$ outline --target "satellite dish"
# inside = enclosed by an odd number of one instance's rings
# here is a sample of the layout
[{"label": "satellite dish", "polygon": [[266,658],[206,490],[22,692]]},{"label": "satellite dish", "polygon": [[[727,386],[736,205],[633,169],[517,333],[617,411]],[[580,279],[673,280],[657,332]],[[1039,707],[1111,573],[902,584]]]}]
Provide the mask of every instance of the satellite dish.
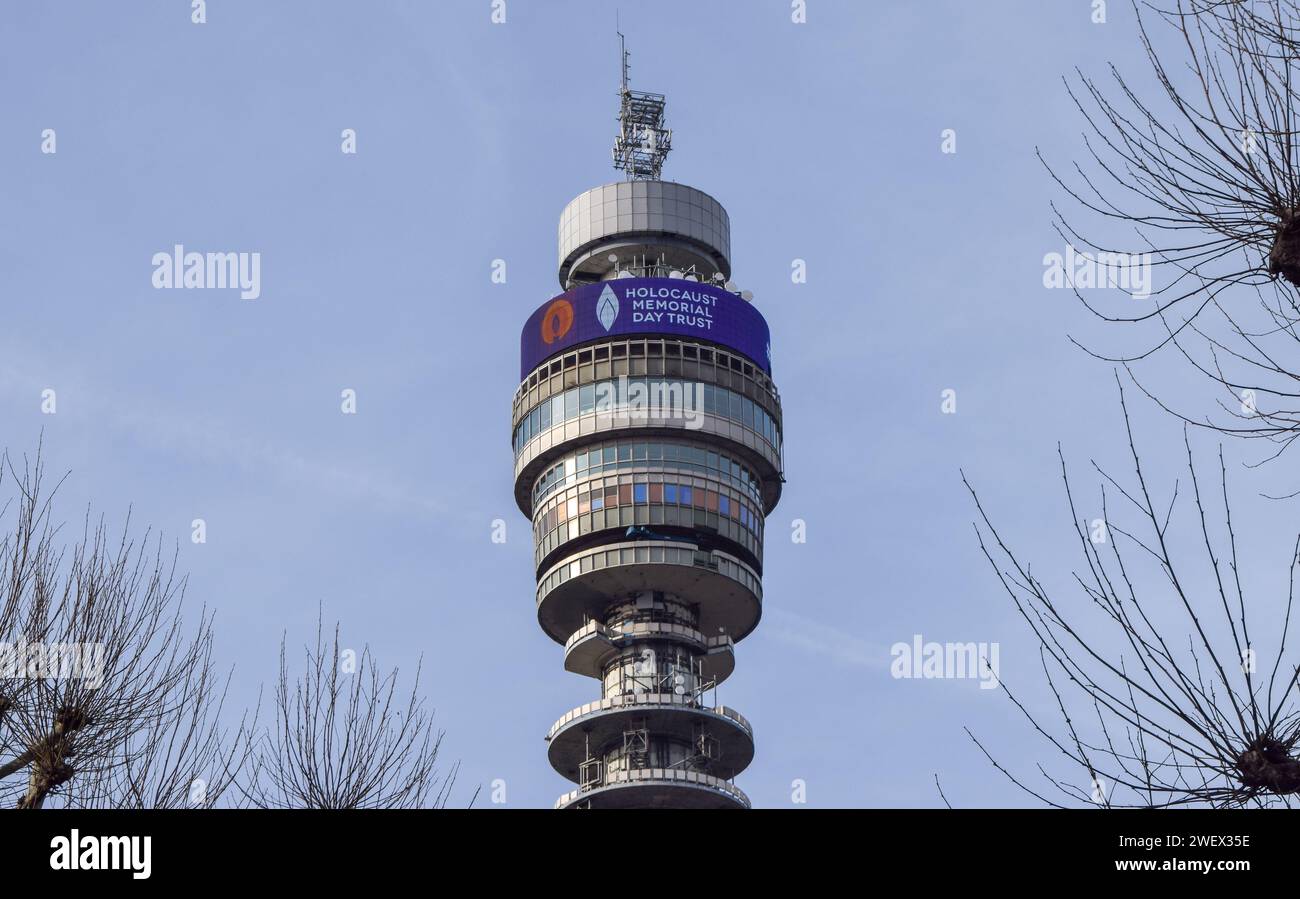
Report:
[{"label": "satellite dish", "polygon": [[683,273],[679,270],[673,269],[668,274],[668,278],[673,279],[683,279]]},{"label": "satellite dish", "polygon": [[732,292],[736,292],[737,290],[736,285],[732,281],[727,281],[724,285],[725,289]]},{"label": "satellite dish", "polygon": [[621,279],[624,278],[631,278],[636,276],[629,270],[624,269],[618,272],[617,278]]},{"label": "satellite dish", "polygon": [[698,283],[700,279],[697,275],[690,274],[685,276],[685,280]]},{"label": "satellite dish", "polygon": [[720,272],[715,272],[711,280],[718,282],[725,280],[725,276]]},{"label": "satellite dish", "polygon": [[616,263],[619,261],[619,257],[615,254],[612,253],[608,255],[607,260],[612,263]]},{"label": "satellite dish", "polygon": [[742,299],[748,302],[752,302],[753,298],[753,294],[752,291],[745,290],[747,291],[742,291],[740,295]]}]

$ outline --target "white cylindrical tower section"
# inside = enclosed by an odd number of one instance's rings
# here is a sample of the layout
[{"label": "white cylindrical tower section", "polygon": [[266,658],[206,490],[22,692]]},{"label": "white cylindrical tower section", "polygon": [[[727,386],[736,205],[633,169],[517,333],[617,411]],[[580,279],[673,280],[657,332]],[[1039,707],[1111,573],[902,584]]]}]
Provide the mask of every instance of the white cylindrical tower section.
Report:
[{"label": "white cylindrical tower section", "polygon": [[729,215],[716,199],[697,189],[679,183],[648,180],[632,180],[607,184],[584,192],[565,206],[559,222],[559,282],[564,289],[615,277],[620,270],[631,270],[640,277],[668,275],[645,270],[650,266],[693,273],[702,281],[731,277]]}]

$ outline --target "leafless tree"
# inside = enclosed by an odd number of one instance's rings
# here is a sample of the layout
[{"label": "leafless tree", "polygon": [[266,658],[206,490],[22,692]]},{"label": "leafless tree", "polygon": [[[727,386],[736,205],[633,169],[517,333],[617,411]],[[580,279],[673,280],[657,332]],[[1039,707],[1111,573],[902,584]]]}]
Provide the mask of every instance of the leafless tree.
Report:
[{"label": "leafless tree", "polygon": [[260,808],[307,808],[326,809],[446,807],[458,769],[458,763],[442,778],[437,775],[437,760],[444,733],[433,728],[433,719],[418,692],[419,669],[409,694],[398,694],[398,670],[381,675],[368,647],[358,656],[342,647],[337,623],[332,641],[327,641],[319,618],[315,646],[306,649],[306,673],[292,680],[285,645],[282,640],[274,722],[260,741],[249,784],[241,788],[247,803]]},{"label": "leafless tree", "polygon": [[1093,463],[1101,482],[1102,533],[1080,516],[1063,454],[1062,475],[1083,564],[1072,576],[1077,598],[1063,597],[1038,578],[1005,541],[963,474],[979,513],[976,530],[983,553],[1037,641],[1044,676],[1059,716],[1038,712],[1003,680],[1008,696],[1072,774],[1052,773],[1041,763],[1033,782],[1011,772],[968,730],[993,765],[1019,787],[1051,806],[1094,803],[1112,807],[1291,805],[1300,790],[1300,713],[1295,702],[1300,658],[1288,645],[1300,535],[1291,550],[1285,611],[1261,630],[1250,614],[1229,500],[1227,469],[1220,448],[1217,486],[1205,484],[1184,426],[1190,504],[1175,482],[1167,501],[1158,500],[1136,446],[1121,386],[1120,397],[1134,472],[1126,485]]},{"label": "leafless tree", "polygon": [[[1068,214],[1053,203],[1056,229],[1069,244],[1094,255],[1150,253],[1156,283],[1151,304],[1136,314],[1118,315],[1078,297],[1098,318],[1148,329],[1135,353],[1107,353],[1085,347],[1097,357],[1129,364],[1165,349],[1183,357],[1216,388],[1218,411],[1194,414],[1165,406],[1191,424],[1242,437],[1272,441],[1267,457],[1279,456],[1300,434],[1300,215],[1300,133],[1297,129],[1300,51],[1297,0],[1133,0],[1141,44],[1159,89],[1148,92],[1111,65],[1108,86],[1078,71],[1065,87],[1085,120],[1084,157],[1065,174],[1040,157],[1075,208]],[[1071,217],[1081,211],[1088,224],[1086,237]]]},{"label": "leafless tree", "polygon": [[0,510],[4,531],[0,551],[0,803],[29,809],[55,803],[75,807],[206,807],[218,802],[248,754],[248,732],[242,723],[233,735],[220,723],[228,678],[219,678],[212,665],[212,618],[205,608],[189,629],[180,615],[185,583],[175,572],[175,556],[164,562],[160,539],[131,538],[129,516],[119,538],[110,538],[102,519],[93,525],[88,512],[79,538],[70,548],[59,543],[62,527],[53,521],[51,504],[59,484],[46,496],[40,452],[32,462],[24,461],[21,473],[6,455],[0,457],[0,482],[7,474],[16,494]]}]

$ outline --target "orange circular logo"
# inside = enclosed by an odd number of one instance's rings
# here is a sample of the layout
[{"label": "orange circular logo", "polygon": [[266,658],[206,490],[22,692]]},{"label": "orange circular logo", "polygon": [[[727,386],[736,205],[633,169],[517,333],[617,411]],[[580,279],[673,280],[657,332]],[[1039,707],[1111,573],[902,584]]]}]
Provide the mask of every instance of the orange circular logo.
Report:
[{"label": "orange circular logo", "polygon": [[571,329],[574,319],[574,310],[568,299],[558,298],[546,310],[541,321],[541,335],[544,342],[549,345],[564,337]]}]

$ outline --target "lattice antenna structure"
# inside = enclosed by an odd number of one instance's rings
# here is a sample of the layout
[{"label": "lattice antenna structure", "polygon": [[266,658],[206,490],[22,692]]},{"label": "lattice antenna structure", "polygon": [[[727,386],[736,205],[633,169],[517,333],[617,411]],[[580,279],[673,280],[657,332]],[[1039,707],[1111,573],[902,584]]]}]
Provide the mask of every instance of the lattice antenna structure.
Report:
[{"label": "lattice antenna structure", "polygon": [[671,149],[672,131],[666,127],[666,97],[662,94],[631,90],[630,85],[630,52],[626,49],[625,36],[619,32],[622,60],[622,79],[620,91],[619,133],[612,151],[614,167],[625,172],[628,180],[660,180],[664,163]]}]

